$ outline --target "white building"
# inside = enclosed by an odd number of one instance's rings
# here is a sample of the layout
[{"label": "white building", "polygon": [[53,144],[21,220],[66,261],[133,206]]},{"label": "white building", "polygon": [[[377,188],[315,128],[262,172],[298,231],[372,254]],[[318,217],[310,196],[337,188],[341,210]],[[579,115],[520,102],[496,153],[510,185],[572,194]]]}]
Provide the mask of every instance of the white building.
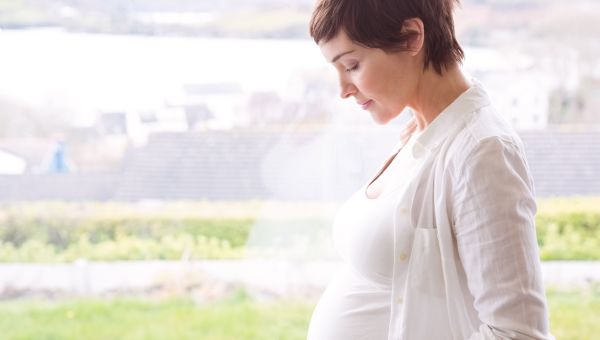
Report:
[{"label": "white building", "polygon": [[10,152],[6,151],[0,149],[0,175],[16,175],[25,173],[27,166],[27,162],[22,158]]},{"label": "white building", "polygon": [[539,130],[548,127],[550,93],[558,80],[536,64],[534,59],[513,51],[501,52],[487,48],[466,48],[465,70],[483,83],[489,94],[493,104],[504,117],[518,130]]}]

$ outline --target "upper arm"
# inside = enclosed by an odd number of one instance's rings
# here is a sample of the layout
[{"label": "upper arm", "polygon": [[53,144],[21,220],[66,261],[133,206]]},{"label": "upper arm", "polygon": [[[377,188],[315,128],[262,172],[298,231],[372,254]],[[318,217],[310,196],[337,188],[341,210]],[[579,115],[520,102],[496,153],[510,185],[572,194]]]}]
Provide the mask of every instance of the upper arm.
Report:
[{"label": "upper arm", "polygon": [[453,225],[460,259],[465,271],[469,289],[474,298],[474,306],[482,322],[498,337],[513,339],[545,339],[548,331],[546,306],[541,277],[534,221],[536,209],[532,183],[524,156],[518,146],[511,141],[496,137],[488,137],[477,144],[460,165],[453,189]]}]

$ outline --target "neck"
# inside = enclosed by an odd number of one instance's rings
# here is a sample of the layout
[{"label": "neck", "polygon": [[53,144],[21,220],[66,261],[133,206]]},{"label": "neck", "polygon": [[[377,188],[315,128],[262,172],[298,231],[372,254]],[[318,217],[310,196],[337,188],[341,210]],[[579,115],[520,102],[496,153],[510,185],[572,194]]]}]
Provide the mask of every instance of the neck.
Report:
[{"label": "neck", "polygon": [[415,100],[414,104],[409,106],[414,111],[418,129],[421,131],[425,129],[442,111],[471,86],[471,82],[466,78],[460,69],[457,64],[447,69],[440,75],[435,72],[431,66],[424,72],[417,85]]}]

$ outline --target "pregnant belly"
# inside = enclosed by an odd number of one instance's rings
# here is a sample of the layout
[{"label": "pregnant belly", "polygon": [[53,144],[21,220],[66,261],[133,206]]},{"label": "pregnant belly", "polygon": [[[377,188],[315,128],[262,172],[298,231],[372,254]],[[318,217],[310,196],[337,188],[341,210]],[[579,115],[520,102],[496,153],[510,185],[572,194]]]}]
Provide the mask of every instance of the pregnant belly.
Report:
[{"label": "pregnant belly", "polygon": [[307,340],[387,340],[390,314],[390,304],[391,288],[370,281],[360,276],[346,264],[335,276],[326,289],[316,306],[310,322]]}]

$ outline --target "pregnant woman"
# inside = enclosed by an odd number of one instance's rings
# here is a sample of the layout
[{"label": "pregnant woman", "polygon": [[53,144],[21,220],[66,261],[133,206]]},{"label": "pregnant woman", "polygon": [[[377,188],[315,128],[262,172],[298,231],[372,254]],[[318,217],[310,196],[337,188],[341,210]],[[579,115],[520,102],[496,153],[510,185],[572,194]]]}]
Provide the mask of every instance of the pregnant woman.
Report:
[{"label": "pregnant woman", "polygon": [[313,313],[308,332],[308,340],[383,340],[550,339],[546,301],[542,283],[534,221],[536,206],[532,181],[521,140],[492,104],[484,88],[477,80],[466,77],[460,68],[464,53],[455,37],[453,19],[454,0],[319,0],[311,18],[310,32],[325,58],[337,70],[341,98],[352,98],[380,124],[386,124],[409,107],[413,114],[381,169],[340,208],[333,225],[334,246],[345,262],[321,297]]}]

